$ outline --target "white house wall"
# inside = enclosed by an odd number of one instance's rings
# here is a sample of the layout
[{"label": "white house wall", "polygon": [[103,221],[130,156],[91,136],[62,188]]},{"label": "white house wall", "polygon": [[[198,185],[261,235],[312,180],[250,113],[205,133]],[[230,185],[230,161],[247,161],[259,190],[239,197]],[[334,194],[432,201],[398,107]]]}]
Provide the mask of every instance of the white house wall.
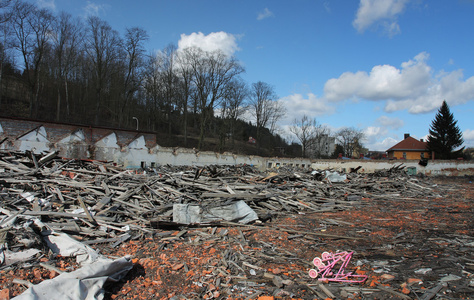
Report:
[{"label": "white house wall", "polygon": [[18,139],[19,143],[18,150],[23,151],[27,151],[25,150],[31,151],[34,153],[39,154],[43,152],[48,152],[50,149],[49,145],[49,141],[47,137],[46,129],[42,125],[40,127],[24,135]]},{"label": "white house wall", "polygon": [[97,142],[94,146],[95,146],[94,159],[102,161],[114,161],[113,158],[117,156],[116,155],[120,153],[120,147],[117,143],[117,137],[115,133],[111,133]]},{"label": "white house wall", "polygon": [[85,136],[83,130],[75,130],[72,134],[68,135],[56,143],[56,148],[59,152],[59,156],[63,157],[74,158],[89,157],[88,147],[89,147],[86,141]]},{"label": "white house wall", "polygon": [[131,142],[128,146],[128,148],[133,149],[146,149],[146,142],[144,137],[143,135],[139,137]]},{"label": "white house wall", "polygon": [[136,169],[140,168],[143,166],[150,167],[156,159],[155,155],[146,148],[142,149],[130,148],[127,147],[118,152],[115,152],[113,158],[107,159],[117,162],[118,164],[126,166],[127,168]]},{"label": "white house wall", "polygon": [[79,142],[81,143],[85,143],[85,139],[84,132],[81,130],[76,130],[76,131],[62,139],[57,143],[63,144]]}]

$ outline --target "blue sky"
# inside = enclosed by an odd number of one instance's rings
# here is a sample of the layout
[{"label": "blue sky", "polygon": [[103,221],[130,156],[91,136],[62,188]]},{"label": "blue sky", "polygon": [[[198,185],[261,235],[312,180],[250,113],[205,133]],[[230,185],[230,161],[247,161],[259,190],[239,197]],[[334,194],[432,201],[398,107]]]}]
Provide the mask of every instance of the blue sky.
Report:
[{"label": "blue sky", "polygon": [[[107,22],[122,35],[128,27],[142,27],[151,36],[146,46],[149,51],[160,50],[172,42],[181,48],[190,45],[200,46],[207,50],[220,49],[236,57],[247,70],[243,77],[249,83],[263,81],[273,85],[282,103],[286,107],[287,115],[280,123],[281,130],[285,132],[294,119],[299,119],[305,114],[328,126],[335,131],[344,126],[357,128],[364,131],[366,136],[365,146],[372,150],[386,150],[402,139],[405,132],[416,138],[426,138],[431,122],[443,100],[447,101],[464,136],[465,146],[474,148],[474,39],[471,32],[474,27],[474,0],[297,0],[293,1],[271,0],[267,1],[233,0],[179,0],[157,1],[97,0],[93,1],[71,0],[30,0],[42,7],[46,7],[57,13],[65,11],[79,18],[94,14]],[[294,138],[288,133],[282,134],[289,140]]]}]

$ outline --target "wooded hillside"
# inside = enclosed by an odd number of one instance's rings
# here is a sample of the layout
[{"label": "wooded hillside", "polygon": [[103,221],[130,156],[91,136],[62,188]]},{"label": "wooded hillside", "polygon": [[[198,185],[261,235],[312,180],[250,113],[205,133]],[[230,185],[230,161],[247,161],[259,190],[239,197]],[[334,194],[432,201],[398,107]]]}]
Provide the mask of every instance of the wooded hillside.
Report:
[{"label": "wooded hillside", "polygon": [[[239,76],[246,71],[237,59],[218,51],[210,52],[197,48],[179,49],[173,44],[159,50],[144,49],[149,35],[139,27],[127,28],[122,35],[100,18],[93,16],[84,21],[63,13],[55,15],[50,11],[24,2],[2,1],[1,38],[0,58],[1,64],[0,115],[5,116],[116,128],[125,128],[156,132],[166,146],[194,147],[202,150],[227,151],[265,155],[297,155],[283,138],[276,133],[276,122],[284,113],[272,86],[263,82],[247,83]],[[257,139],[255,144],[248,144],[249,137]]]}]

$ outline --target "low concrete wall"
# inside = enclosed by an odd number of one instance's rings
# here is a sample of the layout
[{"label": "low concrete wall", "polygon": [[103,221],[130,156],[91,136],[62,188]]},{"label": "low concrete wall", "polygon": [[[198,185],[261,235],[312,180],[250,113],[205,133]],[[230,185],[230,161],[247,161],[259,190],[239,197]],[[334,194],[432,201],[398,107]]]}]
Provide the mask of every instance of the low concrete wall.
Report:
[{"label": "low concrete wall", "polygon": [[470,175],[474,175],[474,161],[442,160],[428,161],[427,167],[419,164],[419,160],[341,160],[337,160],[317,160],[312,162],[311,167],[315,169],[333,169],[342,172],[348,172],[360,166],[359,173],[371,173],[382,170],[387,170],[400,165],[408,169],[409,168],[418,174],[431,175],[459,176]]},{"label": "low concrete wall", "polygon": [[219,153],[180,148],[166,148],[159,146],[153,133],[90,127],[5,118],[0,118],[0,149],[24,151],[29,150],[35,153],[43,153],[53,151],[58,151],[60,156],[67,158],[84,159],[92,159],[104,161],[113,161],[125,167],[134,169],[168,164],[177,166],[188,165],[198,166],[213,165],[252,165],[262,170],[275,168],[292,167],[319,169],[331,169],[343,172],[348,172],[361,166],[358,172],[369,173],[379,170],[389,169],[402,164],[412,172],[427,175],[442,175],[453,176],[474,175],[474,162],[464,161],[429,161],[427,166],[420,166],[417,160],[312,160],[301,158],[294,158],[264,157],[244,155],[238,155],[230,153]]}]

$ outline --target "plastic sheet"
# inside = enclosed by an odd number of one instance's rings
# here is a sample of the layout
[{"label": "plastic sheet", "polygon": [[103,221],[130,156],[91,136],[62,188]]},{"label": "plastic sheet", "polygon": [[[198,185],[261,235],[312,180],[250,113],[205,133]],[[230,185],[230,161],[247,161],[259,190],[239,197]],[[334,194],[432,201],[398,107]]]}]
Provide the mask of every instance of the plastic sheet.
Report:
[{"label": "plastic sheet", "polygon": [[78,299],[91,300],[96,299],[100,300],[104,298],[104,293],[103,286],[105,282],[110,281],[117,282],[126,275],[128,271],[132,269],[133,263],[129,257],[124,257],[116,260],[108,260],[102,259],[70,273],[63,273],[53,279],[47,280],[31,287],[19,296],[11,298],[15,300],[42,300],[61,299],[80,300]]},{"label": "plastic sheet", "polygon": [[344,182],[347,178],[346,174],[339,174],[338,172],[334,172],[326,171],[325,174],[325,179],[329,180],[331,182]]},{"label": "plastic sheet", "polygon": [[182,204],[173,204],[173,222],[184,224],[196,224],[223,220],[237,222],[244,224],[257,220],[258,216],[254,210],[247,205],[244,201],[240,200],[231,204],[223,206],[208,208],[196,205]]}]

